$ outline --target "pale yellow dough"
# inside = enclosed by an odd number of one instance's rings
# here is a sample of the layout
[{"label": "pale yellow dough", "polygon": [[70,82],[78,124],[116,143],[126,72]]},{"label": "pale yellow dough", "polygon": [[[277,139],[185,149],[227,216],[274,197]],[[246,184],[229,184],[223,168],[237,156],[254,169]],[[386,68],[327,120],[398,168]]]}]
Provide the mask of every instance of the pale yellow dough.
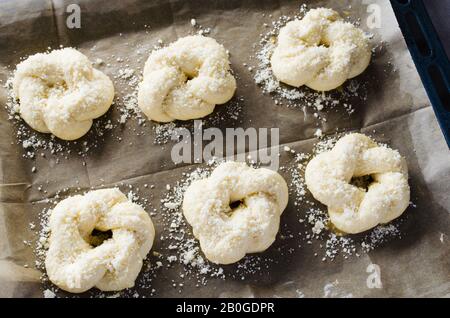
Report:
[{"label": "pale yellow dough", "polygon": [[302,19],[289,22],[280,31],[277,41],[277,45],[271,58],[271,67],[276,78],[280,81],[292,86],[298,87],[305,85],[317,91],[328,91],[339,87],[348,79],[355,77],[363,72],[369,64],[371,57],[371,51],[368,39],[363,32],[352,24],[343,20],[335,10],[323,8],[311,9]]},{"label": "pale yellow dough", "polygon": [[[345,136],[339,140],[331,151],[322,153],[313,158],[306,167],[305,176],[306,185],[316,199],[328,207],[328,211],[331,221],[336,228],[346,233],[359,233],[370,229],[379,224],[385,224],[400,216],[409,205],[410,193],[406,160],[397,151],[384,146],[380,146],[368,137],[362,134],[354,133]],[[374,180],[368,187],[367,191],[349,183],[352,178],[370,175]]]},{"label": "pale yellow dough", "polygon": [[[116,291],[135,286],[134,282],[142,267],[143,260],[151,249],[155,235],[155,231],[150,217],[140,206],[129,201],[123,193],[116,188],[91,191],[84,195],[78,195],[70,197],[58,203],[51,213],[49,225],[51,233],[45,264],[49,279],[61,289],[74,293],[80,293],[94,287],[104,291]],[[91,232],[95,229],[102,231],[112,230],[112,238],[106,240],[100,245],[94,247],[89,243]]]},{"label": "pale yellow dough", "polygon": [[39,53],[31,56],[17,66],[13,82],[14,93],[20,104],[20,116],[34,129],[43,133],[51,133],[61,139],[68,140],[78,139],[88,132],[95,118],[99,117],[105,113],[113,102],[114,94],[114,88],[110,79],[103,73],[93,68],[87,57],[73,48],[66,48],[46,53]]},{"label": "pale yellow dough", "polygon": [[169,122],[175,120],[186,120],[200,118],[212,113],[217,104],[224,104],[233,97],[236,87],[236,81],[230,72],[230,68],[227,51],[212,38],[196,35],[181,38],[167,47],[152,52],[145,65],[143,76],[143,81],[139,84],[138,101],[139,107],[149,119],[160,122]]},{"label": "pale yellow dough", "polygon": [[[288,202],[288,188],[286,182],[278,173],[264,168],[256,169],[249,167],[244,163],[226,162],[218,166],[208,178],[193,182],[188,188],[184,196],[183,205],[183,212],[186,219],[193,229],[193,233],[200,243],[201,248],[207,258],[211,261],[218,264],[228,264],[236,262],[243,258],[247,253],[261,252],[267,249],[274,241],[279,228],[280,217]],[[241,201],[237,207],[231,208],[229,203]]]}]

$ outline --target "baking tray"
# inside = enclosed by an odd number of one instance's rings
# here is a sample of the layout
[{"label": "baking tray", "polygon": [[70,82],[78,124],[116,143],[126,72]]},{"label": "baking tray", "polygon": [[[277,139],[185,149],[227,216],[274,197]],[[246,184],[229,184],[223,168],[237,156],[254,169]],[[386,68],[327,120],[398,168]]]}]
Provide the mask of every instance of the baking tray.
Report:
[{"label": "baking tray", "polygon": [[[450,62],[441,41],[449,39],[440,39],[426,8],[422,0],[390,0],[404,37],[428,95],[445,138],[448,146],[450,147]],[[446,5],[443,3],[444,10]]]},{"label": "baking tray", "polygon": [[[76,47],[93,61],[101,59],[105,62],[97,67],[113,79],[117,94],[116,103],[107,114],[98,120],[90,133],[75,143],[63,143],[41,134],[35,135],[38,139],[64,148],[61,152],[52,153],[51,149],[36,149],[30,158],[31,148],[24,148],[19,132],[27,133],[27,127],[19,120],[12,119],[4,107],[8,102],[7,89],[0,87],[0,293],[3,297],[44,297],[50,290],[60,297],[75,296],[56,289],[55,285],[39,280],[45,269],[36,265],[35,247],[39,240],[42,212],[67,196],[97,188],[118,186],[124,193],[137,193],[138,200],[152,216],[157,232],[153,248],[134,288],[118,293],[102,293],[94,289],[77,297],[151,297],[347,297],[414,297],[445,296],[450,294],[450,251],[449,247],[450,225],[450,163],[448,149],[389,2],[384,0],[362,2],[358,0],[305,1],[177,0],[129,0],[123,1],[101,0],[24,0],[0,2],[0,79],[4,85],[19,61],[25,56],[63,45]],[[290,187],[290,202],[281,219],[281,229],[274,244],[264,253],[250,256],[236,264],[223,267],[225,279],[204,274],[177,261],[170,264],[166,259],[179,251],[169,249],[173,241],[165,238],[172,221],[180,211],[168,211],[161,200],[172,197],[179,181],[197,168],[205,168],[205,164],[173,164],[170,154],[174,142],[157,143],[157,125],[131,112],[124,124],[119,124],[128,94],[133,91],[129,80],[124,80],[117,75],[123,68],[132,68],[138,80],[148,54],[160,39],[166,44],[198,30],[210,28],[209,35],[229,49],[231,63],[239,84],[234,102],[219,107],[204,123],[224,131],[228,128],[279,128],[280,171]],[[412,203],[395,227],[401,235],[386,241],[373,250],[356,255],[347,255],[341,250],[334,260],[323,260],[328,233],[321,239],[307,240],[313,226],[305,221],[311,202],[318,208],[325,209],[313,199],[307,190],[297,186],[299,176],[297,154],[311,154],[319,140],[314,134],[319,128],[325,139],[339,132],[361,131],[398,150],[408,161]],[[304,3],[310,8],[325,6],[335,9],[373,35],[374,55],[370,66],[353,84],[364,83],[360,95],[349,98],[350,113],[343,102],[320,111],[314,106],[304,106],[303,101],[291,106],[274,94],[267,94],[255,83],[254,76],[259,67],[260,36],[271,30],[273,21],[300,13],[299,6]],[[82,11],[82,29],[66,28],[67,5],[78,3]],[[379,29],[367,29],[368,5],[378,5],[382,19]],[[367,280],[379,265],[382,288],[368,288]],[[192,238],[188,226],[180,226],[179,231],[186,231],[186,238]],[[115,128],[97,131],[109,121]],[[192,122],[175,124],[192,128]],[[198,21],[195,28],[189,22],[194,18]]]}]

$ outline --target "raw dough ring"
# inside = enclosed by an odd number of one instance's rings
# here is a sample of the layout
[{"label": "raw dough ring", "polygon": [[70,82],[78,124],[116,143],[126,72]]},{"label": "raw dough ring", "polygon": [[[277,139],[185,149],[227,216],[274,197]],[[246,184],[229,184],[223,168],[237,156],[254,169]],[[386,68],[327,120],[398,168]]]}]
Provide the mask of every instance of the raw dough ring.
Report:
[{"label": "raw dough ring", "polygon": [[[362,134],[355,133],[347,135],[340,139],[331,151],[321,153],[311,160],[306,167],[305,176],[306,185],[316,199],[327,206],[330,219],[336,228],[346,233],[359,233],[372,228],[379,224],[385,224],[400,216],[409,205],[410,193],[406,160],[398,152],[387,147],[377,145],[373,140]],[[371,175],[373,181],[368,187],[367,191],[349,183],[353,177],[360,177]]]},{"label": "raw dough ring", "polygon": [[224,47],[211,38],[196,35],[181,38],[167,47],[152,52],[145,65],[142,81],[139,86],[138,99],[138,105],[149,119],[160,122],[169,122],[175,120],[186,120],[204,117],[213,112],[216,104],[224,104],[233,97],[236,87],[236,82],[230,71],[230,65],[227,52]]},{"label": "raw dough ring", "polygon": [[60,138],[66,140],[78,139],[89,131],[94,119],[104,114],[109,108],[113,101],[114,95],[114,88],[110,79],[103,73],[93,68],[87,57],[73,48],[66,48],[46,53],[39,53],[29,57],[18,65],[13,82],[14,95],[20,100],[20,116],[34,129],[43,133],[51,133]]},{"label": "raw dough ring", "polygon": [[278,38],[278,43],[271,58],[272,71],[278,80],[292,86],[298,87],[305,85],[317,91],[326,91],[334,89],[341,85],[348,79],[355,77],[363,72],[369,64],[371,57],[371,51],[368,40],[362,31],[350,23],[344,22],[336,11],[324,8],[311,9],[301,20],[295,20],[288,23],[280,31]]},{"label": "raw dough ring", "polygon": [[[115,291],[134,286],[134,282],[142,267],[143,260],[152,247],[155,231],[150,217],[140,206],[129,201],[123,193],[116,188],[91,191],[84,195],[78,195],[70,197],[58,203],[51,213],[49,225],[51,231],[49,248],[45,262],[47,273],[51,281],[63,290],[75,293],[83,292],[95,286],[99,289],[105,291]],[[92,239],[91,234],[94,229],[102,231],[112,230],[112,238],[106,240],[100,245],[94,247],[89,243]]]},{"label": "raw dough ring", "polygon": [[[277,173],[271,170],[262,168],[256,169],[249,167],[244,163],[228,162],[221,164],[214,170],[209,178],[193,182],[188,188],[184,196],[183,205],[183,211],[188,223],[192,226],[194,236],[199,240],[201,248],[207,258],[211,261],[218,264],[228,264],[236,262],[243,258],[246,253],[253,253],[265,251],[274,241],[279,228],[280,216],[288,202],[288,188],[284,179]],[[231,208],[230,203],[240,203],[237,207]]]}]

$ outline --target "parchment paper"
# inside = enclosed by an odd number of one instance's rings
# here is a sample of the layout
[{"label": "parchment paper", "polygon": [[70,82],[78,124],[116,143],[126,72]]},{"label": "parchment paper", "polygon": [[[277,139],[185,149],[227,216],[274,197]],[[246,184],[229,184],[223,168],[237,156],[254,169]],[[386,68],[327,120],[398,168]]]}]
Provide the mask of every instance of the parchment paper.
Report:
[{"label": "parchment paper", "polygon": [[[315,142],[314,132],[319,126],[325,134],[332,134],[337,128],[342,131],[358,130],[369,133],[400,151],[408,160],[412,200],[417,207],[406,210],[407,217],[401,228],[403,237],[359,257],[337,258],[332,262],[324,262],[313,254],[320,251],[317,240],[310,246],[301,246],[278,262],[245,279],[229,277],[225,280],[209,278],[207,286],[196,287],[197,280],[187,280],[181,291],[172,287],[172,280],[180,273],[178,265],[155,277],[151,283],[158,297],[220,296],[293,297],[324,297],[324,286],[337,281],[338,291],[331,296],[352,295],[356,297],[450,296],[450,268],[449,259],[450,161],[449,153],[388,1],[323,1],[305,1],[310,7],[325,6],[341,11],[345,10],[364,21],[367,17],[367,3],[377,3],[381,6],[382,28],[372,30],[374,43],[386,41],[361,79],[370,82],[367,99],[354,105],[355,113],[351,115],[335,109],[327,114],[328,121],[319,125],[312,115],[313,110],[307,108],[306,115],[300,109],[276,106],[270,96],[264,95],[243,63],[251,63],[260,34],[267,30],[262,23],[270,23],[281,15],[291,15],[297,11],[302,1],[224,1],[147,1],[141,0],[43,1],[1,1],[0,6],[0,78],[3,85],[21,57],[61,45],[77,47],[93,61],[97,58],[110,59],[111,55],[129,57],[129,66],[140,72],[151,48],[161,39],[168,43],[192,32],[191,18],[212,30],[210,34],[231,52],[232,67],[238,78],[238,96],[243,96],[245,101],[238,125],[242,127],[280,127],[280,143],[301,152],[310,152]],[[62,188],[87,190],[92,187],[132,185],[141,189],[140,195],[148,198],[149,204],[156,209],[156,215],[152,217],[158,232],[162,232],[162,216],[157,212],[167,184],[175,184],[184,171],[192,171],[192,166],[175,166],[170,159],[171,142],[165,145],[154,145],[153,122],[142,126],[135,120],[128,120],[124,127],[116,128],[112,134],[123,137],[121,143],[107,134],[98,147],[83,157],[71,155],[57,163],[57,156],[51,154],[33,159],[23,159],[24,148],[16,142],[16,130],[5,109],[7,93],[3,86],[0,90],[0,263],[0,297],[42,297],[44,289],[51,285],[44,285],[38,280],[42,273],[34,267],[35,256],[32,248],[23,241],[35,242],[38,238],[35,230],[30,229],[29,222],[39,223],[36,215],[48,205],[44,198],[52,198]],[[290,204],[280,220],[293,231],[300,231],[304,228],[297,220],[304,213],[303,207]],[[82,11],[81,29],[68,29],[65,24],[67,16],[65,9],[70,3],[79,3]],[[383,289],[367,288],[367,266],[372,263],[380,266]],[[117,75],[119,63],[110,63],[99,68],[112,77]],[[120,98],[127,90],[126,83],[115,81],[116,94]],[[163,253],[168,245],[157,236],[153,248]],[[278,257],[279,237],[276,244],[264,253]],[[281,165],[292,163],[292,155],[281,153]],[[120,115],[116,108],[104,115],[116,120]],[[137,287],[140,296],[150,296],[149,289],[141,290]],[[218,125],[223,130],[231,124],[225,120]],[[237,269],[232,265],[224,269],[229,274]],[[146,54],[137,54],[135,46],[140,46]],[[156,184],[154,189],[145,189],[143,184]],[[43,184],[47,192],[39,191],[38,186]],[[37,167],[36,173],[31,172],[33,166]],[[95,291],[83,295],[96,295]]]}]

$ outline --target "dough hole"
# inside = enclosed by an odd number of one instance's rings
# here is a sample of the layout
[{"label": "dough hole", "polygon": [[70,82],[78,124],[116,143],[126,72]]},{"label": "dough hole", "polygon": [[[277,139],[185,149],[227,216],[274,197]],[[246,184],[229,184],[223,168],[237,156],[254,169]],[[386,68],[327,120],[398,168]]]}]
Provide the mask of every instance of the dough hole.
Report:
[{"label": "dough hole", "polygon": [[94,229],[90,235],[89,234],[88,241],[87,241],[91,246],[96,247],[102,244],[103,244],[103,242],[111,238],[112,238],[113,234],[111,230],[103,231],[97,230],[99,229]]},{"label": "dough hole", "polygon": [[231,210],[232,213],[235,209],[236,209],[240,207],[241,205],[245,205],[244,204],[243,200],[236,200],[238,201],[231,202],[229,205],[229,206]]},{"label": "dough hole", "polygon": [[190,74],[186,73],[185,76],[186,74],[186,83],[193,79],[198,75],[196,74]]},{"label": "dough hole", "polygon": [[180,70],[185,76],[186,77],[185,82],[185,84],[191,80],[199,76],[199,70],[194,68],[195,69],[189,68],[185,68],[181,67]]},{"label": "dough hole", "polygon": [[68,89],[68,85],[67,85],[66,81],[62,80],[61,81],[53,82],[48,82],[47,85],[49,89],[57,89],[66,90]]},{"label": "dough hole", "polygon": [[326,47],[324,48],[328,48],[330,47],[330,43],[326,41],[323,39],[322,38],[319,44],[319,46]]},{"label": "dough hole", "polygon": [[364,176],[356,177],[352,177],[350,184],[351,184],[367,192],[368,190],[369,185],[375,181],[371,175],[366,175]]}]

